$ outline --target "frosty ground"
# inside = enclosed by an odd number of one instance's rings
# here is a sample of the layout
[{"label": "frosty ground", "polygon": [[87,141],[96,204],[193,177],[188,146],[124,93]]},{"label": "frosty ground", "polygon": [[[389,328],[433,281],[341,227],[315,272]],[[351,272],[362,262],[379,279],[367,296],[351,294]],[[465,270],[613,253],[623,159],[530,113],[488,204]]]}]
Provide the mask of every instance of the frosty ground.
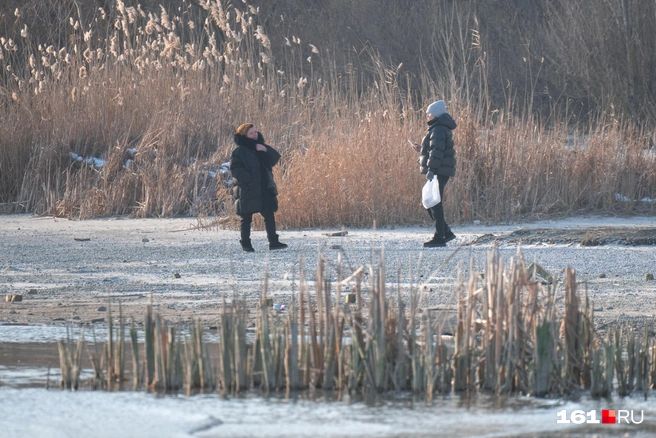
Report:
[{"label": "frosty ground", "polygon": [[[494,247],[506,263],[521,254],[528,265],[534,261],[561,281],[565,266],[576,269],[581,294],[587,291],[595,309],[595,320],[599,328],[616,323],[627,323],[635,327],[652,324],[656,311],[656,281],[647,280],[649,274],[656,274],[656,247],[652,244],[631,245],[619,238],[580,243],[593,231],[603,229],[606,237],[638,230],[653,233],[656,227],[653,217],[612,218],[590,217],[507,225],[469,225],[452,227],[458,238],[446,248],[423,249],[421,243],[432,235],[428,227],[400,227],[381,229],[346,229],[346,236],[327,236],[338,229],[282,230],[280,239],[291,246],[288,250],[268,252],[264,231],[253,231],[254,253],[243,253],[239,245],[237,231],[215,227],[201,227],[195,218],[171,219],[104,219],[80,221],[27,215],[0,215],[0,294],[22,294],[21,302],[0,302],[0,324],[103,324],[108,308],[116,315],[119,305],[127,320],[142,321],[148,302],[168,321],[185,324],[198,317],[208,328],[216,325],[222,302],[243,299],[253,314],[265,284],[274,304],[289,306],[298,290],[301,274],[312,286],[320,254],[326,260],[326,277],[332,281],[334,293],[338,279],[347,277],[362,266],[367,274],[371,266],[384,259],[389,294],[398,293],[407,301],[411,287],[420,290],[422,308],[438,308],[449,314],[456,307],[455,286],[472,272],[483,272],[486,259]],[[364,275],[363,291],[370,285],[369,275]],[[347,282],[340,292],[347,293],[354,283]]]}]

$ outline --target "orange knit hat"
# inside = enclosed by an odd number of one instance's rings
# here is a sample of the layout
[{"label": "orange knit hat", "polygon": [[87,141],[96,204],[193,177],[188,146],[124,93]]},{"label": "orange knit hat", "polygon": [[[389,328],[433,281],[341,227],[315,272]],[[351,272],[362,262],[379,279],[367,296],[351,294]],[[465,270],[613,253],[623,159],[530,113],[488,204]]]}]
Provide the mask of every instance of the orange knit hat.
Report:
[{"label": "orange knit hat", "polygon": [[252,123],[243,123],[245,124],[241,124],[237,129],[236,133],[243,136],[247,136],[248,132],[250,129],[250,128],[254,126]]}]

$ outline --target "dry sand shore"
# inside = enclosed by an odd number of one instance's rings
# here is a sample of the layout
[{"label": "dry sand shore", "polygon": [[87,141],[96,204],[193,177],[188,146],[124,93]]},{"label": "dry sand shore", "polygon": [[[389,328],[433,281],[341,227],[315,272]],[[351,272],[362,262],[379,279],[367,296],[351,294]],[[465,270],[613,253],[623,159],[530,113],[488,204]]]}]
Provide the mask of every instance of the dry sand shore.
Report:
[{"label": "dry sand shore", "polygon": [[[475,272],[482,272],[487,253],[496,244],[488,239],[476,240],[485,235],[496,235],[500,255],[507,261],[521,250],[527,264],[534,261],[561,280],[565,266],[575,268],[582,292],[587,288],[596,310],[597,325],[626,322],[636,326],[653,323],[656,312],[656,281],[645,280],[647,274],[656,274],[656,247],[652,245],[630,246],[615,244],[587,247],[577,243],[561,244],[547,238],[529,240],[531,244],[519,246],[515,240],[503,238],[520,229],[552,230],[554,236],[567,232],[603,226],[621,229],[656,226],[654,218],[583,218],[499,226],[472,225],[453,228],[459,238],[446,248],[423,250],[420,244],[431,235],[427,227],[349,230],[346,237],[328,237],[324,233],[337,230],[298,230],[281,232],[281,240],[291,245],[288,250],[269,252],[263,230],[252,233],[256,253],[243,253],[239,247],[237,230],[193,229],[199,225],[195,218],[173,219],[105,219],[80,221],[23,215],[0,215],[0,324],[74,324],[103,323],[108,305],[116,315],[120,302],[124,315],[138,322],[143,319],[146,306],[151,300],[156,310],[169,321],[185,323],[199,317],[205,326],[215,326],[222,299],[244,298],[253,311],[261,292],[266,271],[269,278],[269,294],[275,303],[289,305],[297,291],[301,263],[308,281],[313,281],[319,253],[324,255],[327,265],[326,272],[334,284],[338,278],[337,265],[341,257],[344,278],[361,266],[367,267],[384,256],[389,289],[396,291],[399,284],[406,299],[410,285],[424,285],[423,307],[455,308],[454,291],[459,271],[466,277],[472,260]],[[6,294],[22,294],[22,302],[5,302]]]}]

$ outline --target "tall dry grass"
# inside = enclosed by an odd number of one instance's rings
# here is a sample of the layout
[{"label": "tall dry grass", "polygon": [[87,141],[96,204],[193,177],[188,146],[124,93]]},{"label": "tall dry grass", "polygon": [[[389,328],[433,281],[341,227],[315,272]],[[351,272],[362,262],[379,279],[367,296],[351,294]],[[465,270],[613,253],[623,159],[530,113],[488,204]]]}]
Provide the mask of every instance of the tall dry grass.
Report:
[{"label": "tall dry grass", "polygon": [[[411,284],[409,291],[398,284],[393,291],[386,282],[384,251],[377,262],[348,271],[339,259],[337,265],[337,282],[330,282],[326,261],[320,256],[314,283],[307,282],[301,265],[298,286],[287,312],[273,310],[268,295],[268,278],[265,273],[260,303],[250,316],[245,302],[233,297],[230,303],[224,297],[217,327],[218,345],[204,341],[204,330],[198,320],[185,330],[164,320],[148,306],[146,310],[144,346],[139,345],[133,321],[130,330],[133,355],[126,357],[125,323],[120,315],[117,325],[108,312],[108,336],[104,355],[88,354],[95,370],[92,386],[120,391],[131,376],[134,391],[141,388],[156,392],[220,392],[225,395],[250,390],[290,392],[301,390],[337,390],[341,394],[369,396],[392,391],[423,395],[428,400],[454,392],[470,397],[476,394],[517,395],[545,397],[570,397],[588,394],[594,399],[635,394],[647,398],[654,387],[656,347],[647,327],[640,331],[627,326],[607,327],[604,333],[594,326],[594,304],[580,291],[573,268],[565,268],[562,288],[553,277],[549,283],[538,280],[536,270],[527,269],[520,251],[505,264],[498,251],[489,251],[482,276],[470,266],[468,278],[460,277],[449,301],[455,305],[454,313],[428,306],[427,284]],[[70,339],[58,342],[63,388],[79,388],[80,355],[85,344],[83,333],[75,346]],[[354,294],[342,294],[345,286],[352,287]],[[132,377],[126,369],[132,361]],[[250,334],[246,328],[254,323],[254,329]]]},{"label": "tall dry grass", "polygon": [[[653,125],[656,115],[656,77],[653,73],[656,60],[656,46],[652,26],[656,13],[656,4],[651,0],[595,0],[564,2],[560,0],[546,0],[539,2],[491,2],[484,0],[439,1],[431,0],[325,0],[317,3],[300,0],[250,0],[258,12],[253,23],[264,25],[273,44],[271,50],[277,62],[286,57],[291,49],[281,42],[294,36],[329,51],[339,69],[351,61],[356,69],[367,69],[368,60],[353,55],[365,49],[377,51],[393,65],[403,64],[403,73],[409,73],[413,84],[425,84],[425,75],[418,73],[424,66],[431,80],[450,92],[459,88],[468,103],[471,98],[487,99],[494,108],[504,106],[509,96],[514,96],[517,108],[532,109],[543,116],[561,115],[566,108],[572,118],[584,119],[603,111],[627,114],[636,121]],[[105,14],[114,17],[120,7],[115,0],[80,2],[76,0],[7,0],[0,3],[0,34],[18,41],[25,22],[29,25],[32,34],[58,48],[67,43],[68,33],[64,28],[71,16],[88,25]],[[203,27],[209,1],[192,1],[179,10],[181,3],[175,0],[124,0],[127,6],[141,5],[143,11],[161,13],[160,3],[172,15],[177,14]],[[305,63],[294,68],[294,74],[309,75],[315,66]],[[21,21],[15,20],[14,11],[20,9]],[[111,29],[102,29],[102,36],[111,33]],[[489,74],[480,74],[483,66]]]},{"label": "tall dry grass", "polygon": [[[149,11],[115,2],[112,15],[106,10],[87,23],[74,13],[55,33],[63,45],[37,40],[18,12],[15,25],[26,31],[19,41],[3,40],[0,81],[0,200],[5,210],[83,218],[117,215],[141,217],[233,213],[227,190],[213,172],[229,157],[235,125],[252,120],[284,157],[276,171],[280,194],[279,222],[285,227],[417,223],[427,219],[418,202],[422,179],[407,140],[420,141],[425,129],[423,107],[432,100],[444,97],[459,126],[455,133],[459,173],[449,184],[444,202],[448,221],[490,220],[497,221],[582,211],[613,212],[654,211],[654,203],[640,203],[640,198],[656,198],[656,169],[647,134],[614,117],[604,116],[575,134],[553,119],[548,130],[528,115],[513,113],[512,97],[506,108],[491,111],[483,89],[466,88],[461,74],[487,76],[483,50],[463,32],[455,40],[461,49],[443,54],[457,64],[448,78],[435,81],[428,67],[419,76],[419,88],[396,66],[387,65],[374,51],[357,54],[345,65],[337,64],[331,52],[290,35],[274,60],[272,42],[259,24],[258,10],[247,4],[232,5],[221,0],[211,0],[168,11],[164,7]],[[106,163],[101,168],[71,159],[71,152],[83,157],[102,157]],[[625,196],[629,202],[616,202],[616,194]]]}]

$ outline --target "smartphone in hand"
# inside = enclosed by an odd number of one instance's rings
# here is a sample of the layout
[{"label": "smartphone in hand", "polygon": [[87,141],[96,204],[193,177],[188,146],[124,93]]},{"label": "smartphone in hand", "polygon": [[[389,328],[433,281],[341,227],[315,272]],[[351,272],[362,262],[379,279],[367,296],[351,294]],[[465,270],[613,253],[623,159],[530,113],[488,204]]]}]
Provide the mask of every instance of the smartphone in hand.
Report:
[{"label": "smartphone in hand", "polygon": [[417,152],[421,151],[419,145],[415,145],[412,141],[408,139],[408,142],[413,149]]}]

